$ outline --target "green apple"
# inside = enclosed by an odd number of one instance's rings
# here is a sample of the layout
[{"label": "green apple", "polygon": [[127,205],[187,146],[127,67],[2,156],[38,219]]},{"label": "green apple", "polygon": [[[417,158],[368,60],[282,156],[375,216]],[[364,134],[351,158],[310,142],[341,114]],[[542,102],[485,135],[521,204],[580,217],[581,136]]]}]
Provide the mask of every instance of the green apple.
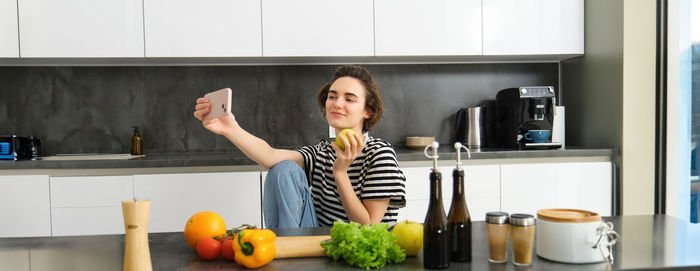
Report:
[{"label": "green apple", "polygon": [[397,238],[397,244],[405,250],[407,256],[415,256],[419,254],[423,247],[423,224],[415,222],[406,220],[398,223],[394,226],[393,232]]},{"label": "green apple", "polygon": [[335,142],[340,148],[340,149],[344,151],[344,146],[343,142],[340,137],[341,136],[345,137],[346,141],[347,139],[349,143],[350,141],[351,140],[347,137],[350,136],[354,136],[355,134],[354,130],[350,129],[344,129],[340,131],[339,135],[336,136]]}]

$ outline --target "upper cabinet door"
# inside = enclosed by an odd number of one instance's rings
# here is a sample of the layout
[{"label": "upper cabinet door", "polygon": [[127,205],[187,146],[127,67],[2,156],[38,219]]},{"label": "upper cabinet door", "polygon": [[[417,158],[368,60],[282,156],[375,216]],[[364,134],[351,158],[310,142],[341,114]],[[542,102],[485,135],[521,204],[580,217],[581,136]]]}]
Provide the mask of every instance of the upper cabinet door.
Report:
[{"label": "upper cabinet door", "polygon": [[375,0],[375,6],[376,56],[405,55],[482,55],[481,0]]},{"label": "upper cabinet door", "polygon": [[373,9],[373,0],[299,0],[295,1],[283,0],[264,0],[262,4],[263,52],[264,56],[374,56]]},{"label": "upper cabinet door", "polygon": [[483,0],[483,45],[484,55],[521,55],[554,54],[584,54],[584,0]]},{"label": "upper cabinet door", "polygon": [[147,57],[227,57],[250,56],[262,56],[261,35],[261,11],[260,0],[203,0],[199,1],[183,0],[144,0],[144,14]]},{"label": "upper cabinet door", "polygon": [[5,57],[9,57],[14,58],[19,57],[18,32],[17,21],[17,4],[16,0],[0,0],[0,58]]},{"label": "upper cabinet door", "polygon": [[21,57],[144,57],[143,20],[143,8],[141,0],[104,0],[100,1],[86,0],[19,0],[19,17]]}]

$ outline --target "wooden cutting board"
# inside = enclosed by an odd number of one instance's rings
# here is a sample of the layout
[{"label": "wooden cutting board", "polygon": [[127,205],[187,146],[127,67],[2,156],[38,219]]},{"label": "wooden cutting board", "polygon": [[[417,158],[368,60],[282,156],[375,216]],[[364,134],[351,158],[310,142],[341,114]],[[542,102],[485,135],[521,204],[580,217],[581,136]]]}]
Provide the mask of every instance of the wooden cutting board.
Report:
[{"label": "wooden cutting board", "polygon": [[324,235],[320,236],[303,236],[281,237],[277,237],[275,242],[276,252],[275,259],[283,258],[291,258],[314,257],[325,257],[326,255],[323,248],[320,246],[321,242],[330,239],[330,235]]}]

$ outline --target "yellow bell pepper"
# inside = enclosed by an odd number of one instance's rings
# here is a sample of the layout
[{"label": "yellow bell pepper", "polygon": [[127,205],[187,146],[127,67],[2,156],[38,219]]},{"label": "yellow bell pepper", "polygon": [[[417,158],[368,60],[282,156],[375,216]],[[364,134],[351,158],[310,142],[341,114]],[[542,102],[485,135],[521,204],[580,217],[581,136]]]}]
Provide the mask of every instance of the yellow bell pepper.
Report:
[{"label": "yellow bell pepper", "polygon": [[261,230],[259,229],[245,229],[236,234],[236,241],[232,242],[235,253],[235,262],[248,268],[258,268],[267,264],[274,259],[276,252],[276,248],[274,245],[276,238],[275,233],[268,229]]}]

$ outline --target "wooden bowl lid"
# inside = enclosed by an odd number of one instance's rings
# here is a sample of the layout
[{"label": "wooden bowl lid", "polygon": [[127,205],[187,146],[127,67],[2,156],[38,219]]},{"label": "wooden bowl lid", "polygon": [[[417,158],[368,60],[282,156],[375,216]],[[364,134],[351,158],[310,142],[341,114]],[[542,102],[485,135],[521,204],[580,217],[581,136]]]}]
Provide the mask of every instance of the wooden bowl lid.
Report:
[{"label": "wooden bowl lid", "polygon": [[590,211],[574,209],[542,209],[537,211],[537,215],[538,219],[540,219],[552,222],[569,223],[583,223],[600,221],[601,217],[598,213]]}]

